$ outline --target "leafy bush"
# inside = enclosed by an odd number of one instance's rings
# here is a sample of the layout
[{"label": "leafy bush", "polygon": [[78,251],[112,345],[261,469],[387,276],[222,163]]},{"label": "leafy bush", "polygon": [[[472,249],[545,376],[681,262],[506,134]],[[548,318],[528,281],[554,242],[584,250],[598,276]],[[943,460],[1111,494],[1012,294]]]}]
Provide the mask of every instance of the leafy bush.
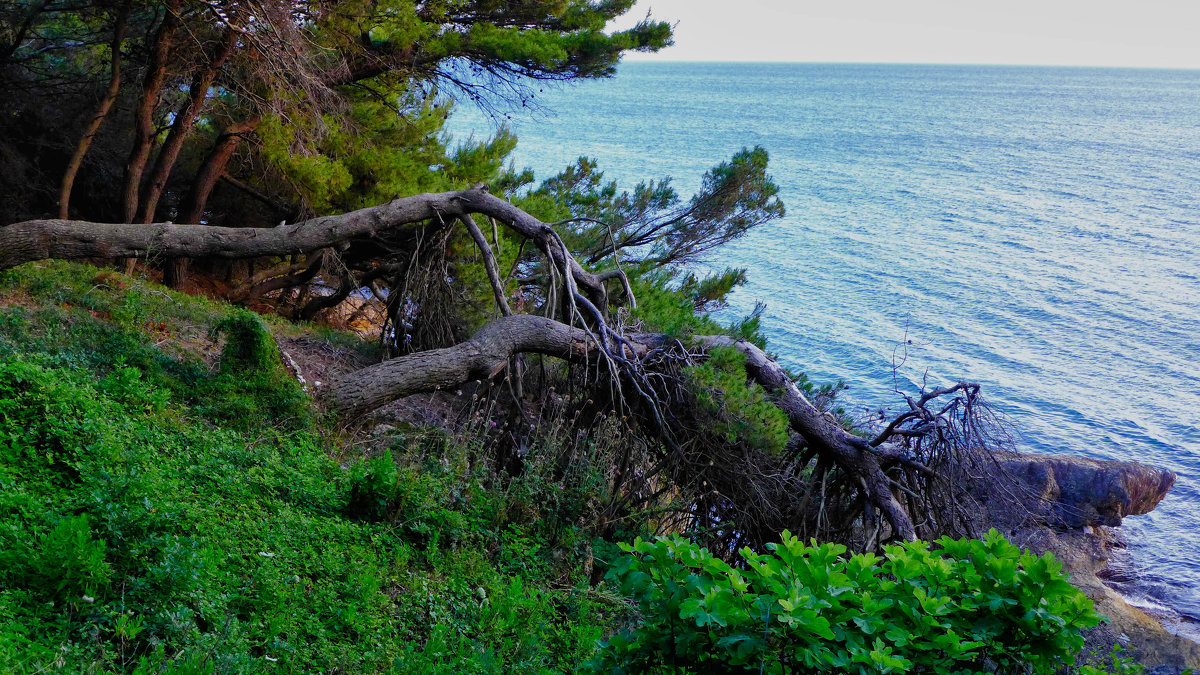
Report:
[{"label": "leafy bush", "polygon": [[93,602],[100,591],[106,591],[112,569],[105,560],[105,543],[92,537],[87,515],[62,518],[51,531],[42,537],[39,544],[26,561],[28,578],[47,595],[77,606],[87,602]]},{"label": "leafy bush", "polygon": [[220,358],[220,372],[214,377],[198,382],[196,388],[200,400],[199,411],[207,416],[241,428],[256,424],[264,419],[279,420],[284,426],[301,427],[311,422],[311,411],[306,397],[298,384],[283,367],[273,338],[259,317],[248,310],[237,310],[213,327],[213,335],[225,333],[226,339]]},{"label": "leafy bush", "polygon": [[247,310],[241,310],[233,313],[216,325],[213,332],[226,334],[226,341],[220,357],[221,372],[238,374],[259,372],[271,368],[277,361],[274,348],[274,342],[269,332],[257,315]]},{"label": "leafy bush", "polygon": [[639,603],[644,623],[603,643],[599,654],[588,666],[593,673],[713,672],[717,671],[898,673],[903,672],[1053,672],[1083,646],[1081,630],[1099,623],[1090,600],[1067,582],[1060,565],[1049,553],[1040,557],[1019,550],[993,529],[984,540],[941,538],[935,551],[924,541],[886,547],[883,559],[873,554],[845,555],[846,547],[830,544],[809,547],[787,532],[766,554],[740,551],[746,566],[737,569],[677,535],[621,546],[627,553],[613,567],[609,576]]}]

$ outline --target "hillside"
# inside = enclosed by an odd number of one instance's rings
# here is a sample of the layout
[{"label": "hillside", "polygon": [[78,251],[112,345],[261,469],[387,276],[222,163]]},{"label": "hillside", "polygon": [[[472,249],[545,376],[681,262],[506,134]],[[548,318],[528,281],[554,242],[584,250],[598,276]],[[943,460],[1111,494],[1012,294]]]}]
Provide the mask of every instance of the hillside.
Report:
[{"label": "hillside", "polygon": [[315,327],[294,327],[89,266],[53,263],[8,272],[0,283],[0,523],[0,575],[0,661],[16,672],[164,672],[257,672],[272,667],[288,672],[361,672],[393,667],[398,672],[562,672],[587,659],[599,637],[617,627],[627,613],[616,597],[588,586],[590,539],[577,524],[587,513],[594,475],[571,471],[555,477],[534,459],[520,477],[502,479],[488,468],[487,453],[465,435],[396,427],[374,436],[330,429],[280,360],[271,333],[338,348],[372,350],[347,335]]},{"label": "hillside", "polygon": [[[6,271],[0,279],[0,657],[5,672],[251,673],[256,672],[573,672],[586,665],[600,672],[705,672],[713,667],[833,670],[943,672],[947,666],[1053,672],[1067,655],[1084,656],[1080,630],[1097,622],[1090,600],[1065,583],[1057,561],[1024,553],[993,532],[986,542],[942,539],[932,551],[924,542],[888,546],[884,556],[838,556],[841,546],[806,547],[793,537],[764,555],[729,551],[730,566],[682,538],[620,543],[659,532],[677,532],[669,513],[642,510],[601,526],[600,511],[612,507],[613,453],[634,440],[618,418],[582,429],[568,389],[533,394],[540,406],[515,457],[494,442],[498,423],[487,386],[468,387],[408,401],[362,422],[325,415],[308,392],[324,378],[379,359],[373,342],[323,327],[281,321],[87,265],[47,261]],[[767,570],[789,568],[790,585],[778,587]],[[1116,672],[1138,672],[1121,660]]]}]

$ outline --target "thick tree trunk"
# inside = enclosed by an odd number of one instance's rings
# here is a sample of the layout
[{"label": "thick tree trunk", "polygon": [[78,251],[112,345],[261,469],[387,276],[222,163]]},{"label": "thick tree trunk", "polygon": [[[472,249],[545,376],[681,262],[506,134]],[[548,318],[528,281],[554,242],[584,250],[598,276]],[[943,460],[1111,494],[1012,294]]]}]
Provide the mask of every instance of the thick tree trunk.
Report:
[{"label": "thick tree trunk", "polygon": [[579,361],[597,348],[584,330],[543,317],[523,314],[499,318],[480,329],[470,340],[448,348],[432,350],[399,357],[356,371],[328,384],[324,396],[329,406],[341,415],[350,416],[368,412],[388,402],[410,394],[452,388],[473,380],[491,378],[505,369],[513,355],[521,353],[538,353]]},{"label": "thick tree trunk", "polygon": [[487,192],[484,187],[452,192],[430,193],[401,198],[388,203],[343,214],[313,218],[299,223],[271,228],[236,228],[166,223],[143,225],[109,224],[64,220],[33,220],[0,227],[0,270],[31,261],[45,259],[122,258],[171,257],[240,259],[308,253],[325,247],[340,248],[353,239],[369,239],[389,230],[431,220],[449,223],[462,215],[476,213],[492,217],[534,243],[562,269],[571,269],[573,281],[585,297],[602,310],[607,302],[603,276],[590,273],[563,249],[554,229],[515,206]]},{"label": "thick tree trunk", "polygon": [[[522,353],[538,353],[575,361],[596,360],[600,347],[586,331],[543,317],[531,315],[512,315],[496,319],[477,332],[470,340],[448,348],[407,355],[356,371],[329,383],[322,396],[330,407],[343,416],[360,415],[406,395],[456,387],[473,380],[493,378],[507,367],[512,357]],[[895,536],[908,540],[916,539],[916,531],[908,511],[896,497],[880,461],[886,450],[872,449],[867,441],[850,434],[808,400],[777,363],[752,343],[723,336],[700,336],[693,339],[704,348],[733,347],[747,356],[747,375],[775,395],[777,404],[787,415],[792,428],[821,456],[863,480],[867,499],[885,515]],[[641,358],[668,341],[668,337],[659,335],[626,335],[626,358]]]},{"label": "thick tree trunk", "polygon": [[95,114],[80,140],[72,157],[69,161],[60,186],[59,203],[59,219],[69,219],[69,204],[74,181],[94,138],[107,116],[119,93],[121,77],[121,48],[131,5],[127,2],[120,9],[114,23],[111,50],[110,80],[108,88],[98,106]]},{"label": "thick tree trunk", "polygon": [[220,70],[233,52],[237,42],[238,32],[228,27],[217,50],[206,65],[195,74],[189,86],[189,96],[175,116],[170,129],[156,160],[153,171],[140,202],[141,222],[152,223],[159,202],[176,161],[208,96],[208,91]]}]

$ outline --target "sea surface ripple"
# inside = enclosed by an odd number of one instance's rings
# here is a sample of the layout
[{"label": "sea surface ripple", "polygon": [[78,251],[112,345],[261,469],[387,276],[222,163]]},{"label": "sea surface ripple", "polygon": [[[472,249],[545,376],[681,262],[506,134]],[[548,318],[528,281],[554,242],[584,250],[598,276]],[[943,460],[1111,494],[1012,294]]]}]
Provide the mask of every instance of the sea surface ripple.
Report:
[{"label": "sea surface ripple", "polygon": [[[1200,236],[1200,71],[954,66],[759,64],[670,64],[641,62],[622,65],[616,78],[541,93],[542,115],[513,115],[510,122],[520,139],[515,161],[548,178],[582,154],[597,159],[608,176],[628,188],[641,179],[671,176],[685,198],[695,190],[704,171],[745,146],[763,145],[789,213],[718,252],[712,267],[746,266],[751,282],[736,292],[724,318],[745,314],[763,299],[765,331],[783,361],[818,381],[847,381],[847,400],[860,412],[897,404],[896,391],[966,379],[981,382],[988,398],[1012,420],[1022,449],[1143,462],[1177,471],[1178,484],[1152,515],[1127,519],[1123,529],[1140,592],[1192,618],[1200,618]],[[495,123],[463,105],[450,124],[457,137],[490,135]]]}]

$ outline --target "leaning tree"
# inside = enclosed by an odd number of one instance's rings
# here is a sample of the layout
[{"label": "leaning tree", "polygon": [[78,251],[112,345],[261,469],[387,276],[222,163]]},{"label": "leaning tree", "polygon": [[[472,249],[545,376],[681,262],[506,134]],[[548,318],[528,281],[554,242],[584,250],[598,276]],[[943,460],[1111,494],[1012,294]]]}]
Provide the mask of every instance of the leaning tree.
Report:
[{"label": "leaning tree", "polygon": [[[682,496],[681,523],[732,531],[724,546],[770,539],[781,529],[872,545],[882,540],[931,534],[960,526],[956,475],[989,450],[988,412],[973,383],[919,392],[873,438],[849,431],[751,339],[693,330],[650,330],[627,312],[659,290],[667,275],[783,212],[761,148],[744,151],[706,173],[696,196],[683,201],[668,180],[643,183],[623,193],[585,158],[535,189],[530,175],[504,167],[516,139],[507,131],[451,149],[440,133],[454,97],[493,109],[528,106],[543,83],[610,75],[625,51],[658,49],[670,43],[670,26],[648,19],[625,31],[606,32],[606,23],[630,10],[633,0],[490,1],[296,0],[30,0],[0,7],[0,156],[9,180],[0,185],[0,223],[22,220],[0,228],[0,269],[48,258],[142,261],[161,269],[166,282],[180,287],[190,260],[226,299],[310,319],[347,301],[380,306],[386,361],[330,382],[319,395],[332,411],[352,419],[406,395],[508,377],[519,400],[525,354],[569,362],[605,409],[619,409],[641,432],[643,454],[616,457],[612,509],[638,509],[664,494]],[[725,422],[744,414],[712,378],[755,387],[746,394],[764,418],[741,426],[776,430],[748,443]],[[733,270],[713,280],[677,279],[701,308],[745,278]]]},{"label": "leaning tree", "polygon": [[[347,211],[405,194],[492,179],[513,141],[507,137],[455,154],[439,137],[452,99],[467,99],[494,110],[531,105],[536,88],[545,84],[611,75],[623,52],[658,49],[671,43],[671,26],[648,18],[623,31],[605,31],[607,22],[630,11],[632,0],[410,2],[395,0],[88,0],[23,0],[0,7],[0,155],[8,180],[0,188],[0,223],[42,215],[130,223],[173,222],[246,225]],[[183,258],[162,260],[167,283],[179,287],[185,282]]]},{"label": "leaning tree", "polygon": [[[853,433],[811,399],[784,368],[753,341],[725,334],[695,335],[653,333],[623,319],[621,308],[638,302],[629,274],[715,241],[736,237],[755,224],[783,212],[764,170],[765,152],[747,151],[708,173],[703,191],[687,203],[666,199],[667,210],[644,209],[635,223],[595,223],[585,215],[565,223],[546,223],[483,187],[399,198],[378,206],[263,229],[171,224],[110,224],[65,220],[33,220],[0,227],[0,270],[43,259],[195,258],[240,259],[271,257],[298,261],[298,268],[314,257],[341,260],[345,288],[369,288],[377,269],[413,265],[415,241],[433,239],[452,229],[464,230],[473,242],[490,291],[494,317],[466,339],[440,347],[409,352],[342,376],[321,388],[318,397],[335,413],[353,420],[401,397],[509,377],[520,355],[538,354],[577,364],[596,391],[605,390],[653,443],[653,452],[636,471],[642,486],[627,485],[629,495],[673,489],[690,491],[686,519],[693,524],[735,525],[737,535],[725,543],[766,540],[784,527],[819,537],[849,539],[869,548],[891,538],[912,539],[962,527],[966,519],[956,509],[962,472],[990,450],[989,414],[974,383],[931,389],[905,399],[905,410],[872,436]],[[791,437],[783,448],[749,447],[712,432],[685,370],[719,353],[735,353],[740,372],[786,420]],[[525,266],[521,293],[514,293],[496,255],[496,230],[502,228],[542,260]],[[625,241],[642,241],[638,257],[617,257]],[[604,270],[586,263],[607,256],[613,264]],[[407,262],[394,262],[405,245],[410,253]],[[610,236],[598,243],[600,228]]]}]

